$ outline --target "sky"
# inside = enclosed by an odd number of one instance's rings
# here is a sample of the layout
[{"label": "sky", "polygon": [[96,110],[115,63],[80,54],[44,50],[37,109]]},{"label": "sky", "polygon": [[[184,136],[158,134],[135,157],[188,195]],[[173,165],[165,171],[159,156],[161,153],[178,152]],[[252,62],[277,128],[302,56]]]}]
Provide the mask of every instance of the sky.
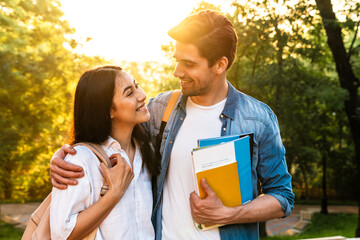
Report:
[{"label": "sky", "polygon": [[[162,61],[166,59],[161,49],[161,44],[168,44],[172,39],[166,34],[170,28],[176,25],[188,15],[202,0],[94,0],[60,0],[62,10],[64,13],[64,17],[69,23],[76,30],[75,39],[83,43],[82,47],[77,50],[91,56],[98,55],[110,60],[121,61]],[[208,0],[208,2],[221,7],[222,11],[230,11],[231,0]],[[92,39],[86,42],[87,37]]]}]

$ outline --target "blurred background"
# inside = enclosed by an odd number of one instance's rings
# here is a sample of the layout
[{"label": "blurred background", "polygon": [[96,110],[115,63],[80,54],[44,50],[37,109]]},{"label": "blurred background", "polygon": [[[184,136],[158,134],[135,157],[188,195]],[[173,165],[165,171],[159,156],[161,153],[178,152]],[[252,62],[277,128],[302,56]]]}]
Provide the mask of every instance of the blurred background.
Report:
[{"label": "blurred background", "polygon": [[[311,204],[319,206],[323,214],[327,213],[328,205],[348,205],[357,206],[360,201],[360,109],[358,93],[360,70],[360,3],[356,0],[321,0],[313,1],[291,0],[210,0],[206,2],[198,0],[129,0],[0,0],[0,202],[5,203],[20,203],[41,201],[52,189],[49,174],[49,162],[53,153],[67,141],[72,119],[71,113],[74,91],[80,75],[87,69],[104,64],[120,65],[137,80],[150,98],[162,92],[179,88],[179,82],[172,74],[175,64],[172,58],[174,43],[167,35],[167,31],[189,14],[205,9],[213,9],[222,12],[232,21],[239,37],[236,61],[226,77],[239,90],[264,102],[272,108],[278,117],[283,142],[287,151],[287,165],[293,177],[292,182],[297,204]],[[355,213],[350,221],[354,224],[351,231],[354,236],[356,227],[360,238],[359,216]]]}]

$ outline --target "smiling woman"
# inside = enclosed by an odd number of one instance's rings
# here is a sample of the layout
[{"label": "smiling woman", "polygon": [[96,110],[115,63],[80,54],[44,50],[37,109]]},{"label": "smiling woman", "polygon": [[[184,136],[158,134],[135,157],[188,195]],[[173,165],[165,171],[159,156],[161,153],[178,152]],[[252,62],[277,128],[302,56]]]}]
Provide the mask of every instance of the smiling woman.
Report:
[{"label": "smiling woman", "polygon": [[[170,28],[177,24],[182,19],[190,13],[202,0],[156,0],[152,1],[144,0],[127,1],[109,0],[101,2],[97,0],[61,0],[62,9],[71,26],[75,28],[77,32],[74,36],[84,44],[77,50],[88,55],[99,55],[109,59],[131,61],[147,61],[154,60],[159,61],[166,60],[161,49],[161,44],[166,44],[171,41],[167,34]],[[231,0],[210,0],[209,3],[225,6],[230,6]],[[85,42],[89,38],[93,40]]]},{"label": "smiling woman", "polygon": [[[65,190],[53,189],[50,211],[51,239],[81,239],[98,228],[96,239],[154,239],[154,230],[151,222],[152,204],[152,194],[151,177],[159,174],[159,164],[156,160],[148,136],[139,124],[150,120],[150,115],[145,105],[146,95],[133,78],[119,67],[113,66],[104,66],[85,72],[81,77],[76,88],[74,108],[73,144],[81,142],[87,142],[99,144],[113,162],[113,167],[107,168],[101,163],[99,168],[98,158],[85,146],[76,146],[77,155],[67,155],[65,161],[82,167],[84,171],[84,177],[80,178],[77,186],[70,187]],[[110,189],[104,196],[100,197],[100,192],[103,185],[103,175]]]},{"label": "smiling woman", "polygon": [[137,124],[148,121],[150,119],[150,115],[145,104],[146,96],[144,92],[139,86],[137,82],[126,72],[121,72],[117,74],[116,83],[116,89],[119,89],[115,93],[113,100],[113,105],[110,111],[112,122],[112,127],[116,129],[116,128],[120,128],[131,129]]}]

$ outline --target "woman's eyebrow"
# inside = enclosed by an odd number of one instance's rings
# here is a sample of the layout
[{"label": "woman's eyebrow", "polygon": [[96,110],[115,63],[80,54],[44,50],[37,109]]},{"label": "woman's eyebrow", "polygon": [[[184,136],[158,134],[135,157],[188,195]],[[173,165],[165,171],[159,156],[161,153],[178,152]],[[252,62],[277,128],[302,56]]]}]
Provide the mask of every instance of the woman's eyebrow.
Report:
[{"label": "woman's eyebrow", "polygon": [[127,90],[132,88],[131,84],[130,86],[125,87],[123,91],[123,95]]},{"label": "woman's eyebrow", "polygon": [[[132,88],[132,85],[128,85],[130,86],[125,87],[123,91],[123,95],[127,90]],[[133,82],[134,86],[136,84],[136,80],[134,78]]]}]

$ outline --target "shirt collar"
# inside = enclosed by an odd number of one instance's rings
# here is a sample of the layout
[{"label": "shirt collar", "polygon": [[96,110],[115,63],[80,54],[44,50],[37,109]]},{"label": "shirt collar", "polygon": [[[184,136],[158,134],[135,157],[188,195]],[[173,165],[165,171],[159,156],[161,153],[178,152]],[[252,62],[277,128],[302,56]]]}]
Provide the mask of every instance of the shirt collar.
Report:
[{"label": "shirt collar", "polygon": [[184,96],[181,92],[180,95],[180,97],[178,98],[180,98],[178,102],[178,104],[182,109],[185,113],[186,112],[185,109],[186,109],[187,97],[188,96]]},{"label": "shirt collar", "polygon": [[228,93],[227,98],[224,109],[222,113],[222,114],[231,119],[234,119],[235,113],[236,95],[237,94],[235,94],[237,90],[233,87],[229,81],[227,81],[228,83]]},{"label": "shirt collar", "polygon": [[108,136],[108,138],[102,145],[105,150],[105,151],[109,149],[111,147],[115,147],[112,145],[117,144],[118,144],[118,145],[120,148],[121,150],[121,146],[119,142],[110,136]]}]

